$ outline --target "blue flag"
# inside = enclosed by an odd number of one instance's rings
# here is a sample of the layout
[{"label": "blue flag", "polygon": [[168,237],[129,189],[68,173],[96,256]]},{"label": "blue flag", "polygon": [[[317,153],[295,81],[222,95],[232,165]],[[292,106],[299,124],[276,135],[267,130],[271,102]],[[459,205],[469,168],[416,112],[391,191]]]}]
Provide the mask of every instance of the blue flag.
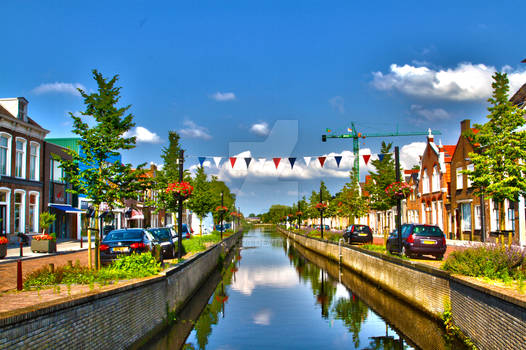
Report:
[{"label": "blue flag", "polygon": [[293,169],[296,159],[295,157],[288,158],[289,161],[291,166],[291,169]]},{"label": "blue flag", "polygon": [[333,157],[335,158],[337,165],[338,169],[339,168],[341,160],[342,160],[342,156],[337,156]]},{"label": "blue flag", "polygon": [[202,168],[203,166],[203,164],[206,159],[206,157],[198,157],[199,162],[201,166]]},{"label": "blue flag", "polygon": [[385,155],[383,154],[378,154],[378,158],[382,163],[383,160]]},{"label": "blue flag", "polygon": [[245,158],[244,159],[246,163],[247,169],[249,168],[249,165],[252,159],[253,158],[247,158],[249,157]]}]

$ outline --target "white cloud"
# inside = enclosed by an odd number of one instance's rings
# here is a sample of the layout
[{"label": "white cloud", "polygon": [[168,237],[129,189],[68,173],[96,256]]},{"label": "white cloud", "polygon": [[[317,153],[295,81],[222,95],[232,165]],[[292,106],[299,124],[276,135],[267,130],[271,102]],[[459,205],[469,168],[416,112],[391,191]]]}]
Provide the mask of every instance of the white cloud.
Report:
[{"label": "white cloud", "polygon": [[338,111],[341,114],[343,114],[345,110],[344,105],[344,101],[343,97],[339,96],[336,96],[329,99],[329,103],[333,109]]},{"label": "white cloud", "polygon": [[424,151],[427,144],[426,142],[414,142],[403,146],[400,150],[400,163],[403,169],[411,169],[415,165],[420,164],[420,156],[422,156]]},{"label": "white cloud", "polygon": [[82,84],[78,83],[70,83],[56,82],[54,83],[45,83],[40,85],[32,90],[32,92],[38,95],[42,94],[51,93],[61,93],[70,94],[76,96],[81,96],[77,89],[79,88],[85,91],[86,89]]},{"label": "white cloud", "polygon": [[145,128],[140,126],[138,126],[129,131],[129,132],[125,133],[125,137],[136,137],[136,142],[143,143],[160,143],[161,139],[156,133],[152,132]]},{"label": "white cloud", "polygon": [[291,288],[299,284],[296,272],[292,267],[288,266],[286,267],[262,267],[264,268],[246,267],[241,269],[236,273],[236,277],[232,285],[232,289],[241,292],[242,294],[250,296],[258,286],[262,286],[278,288]]},{"label": "white cloud", "polygon": [[446,120],[450,118],[451,117],[449,113],[443,109],[441,108],[434,108],[429,109],[424,107],[420,105],[411,105],[411,111],[415,114],[423,118],[420,118],[426,121],[431,121]]},{"label": "white cloud", "polygon": [[253,124],[250,128],[250,132],[251,132],[257,135],[264,136],[268,135],[269,133],[270,132],[268,123],[264,122],[260,122],[262,123],[257,123]]},{"label": "white cloud", "polygon": [[221,102],[235,100],[236,98],[235,94],[232,92],[223,92],[225,93],[219,92],[217,92],[209,96],[213,99],[213,100]]},{"label": "white cloud", "polygon": [[[400,66],[396,64],[391,64],[389,73],[373,72],[373,86],[379,90],[395,90],[408,95],[424,98],[433,98],[460,101],[478,100],[487,99],[492,93],[492,76],[496,70],[495,67],[482,64],[473,64],[468,62],[458,64],[456,68],[435,69],[424,66],[415,66],[407,64]],[[509,67],[504,66],[502,70],[507,70],[510,83],[510,93],[514,94],[526,81],[526,70],[518,70],[514,71]]]},{"label": "white cloud", "polygon": [[191,138],[197,138],[207,140],[212,138],[212,137],[209,133],[207,128],[200,126],[189,120],[185,120],[182,124],[186,127],[182,129],[181,128],[180,133],[183,137],[184,136]]},{"label": "white cloud", "polygon": [[252,318],[253,318],[253,323],[259,325],[263,325],[267,326],[270,325],[270,320],[273,313],[270,309],[262,309],[257,312]]}]

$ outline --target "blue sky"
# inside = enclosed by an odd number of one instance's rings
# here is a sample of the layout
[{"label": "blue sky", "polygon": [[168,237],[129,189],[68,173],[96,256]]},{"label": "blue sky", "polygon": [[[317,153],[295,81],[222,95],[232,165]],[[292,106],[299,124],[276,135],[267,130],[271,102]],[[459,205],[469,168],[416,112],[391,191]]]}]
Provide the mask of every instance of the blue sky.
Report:
[{"label": "blue sky", "polygon": [[[440,130],[443,144],[455,144],[461,119],[469,118],[474,122],[483,122],[485,114],[491,73],[496,69],[509,71],[513,89],[526,82],[526,65],[519,63],[526,55],[519,44],[526,3],[519,1],[484,2],[448,1],[426,4],[420,1],[384,2],[269,1],[183,2],[112,1],[107,3],[51,1],[4,1],[0,29],[3,34],[3,68],[0,72],[0,97],[24,96],[29,99],[29,115],[50,131],[49,137],[71,136],[71,123],[67,113],[82,110],[83,104],[73,87],[95,88],[90,71],[95,68],[107,76],[119,74],[123,103],[131,104],[140,138],[137,148],[124,154],[124,160],[135,164],[152,161],[158,164],[168,130],[178,130],[183,136],[183,146],[191,156],[233,156],[246,150],[254,157],[314,156],[351,151],[351,142],[339,141],[321,143],[320,136],[328,128],[343,133],[353,120],[360,132],[389,132],[398,127],[401,131]],[[261,212],[274,202],[290,203],[319,184],[320,177],[326,180],[334,193],[345,182],[348,168],[338,169],[331,163],[326,171],[303,163],[295,171],[284,175],[285,167],[271,174],[274,165],[269,161],[253,172],[218,170],[212,164],[206,171],[216,173],[239,190],[239,204],[244,212]],[[408,165],[417,159],[424,136],[389,139],[399,146],[408,145],[402,157]],[[367,139],[360,146],[367,152],[378,152],[381,139]],[[195,165],[198,159],[189,157],[188,166]]]}]

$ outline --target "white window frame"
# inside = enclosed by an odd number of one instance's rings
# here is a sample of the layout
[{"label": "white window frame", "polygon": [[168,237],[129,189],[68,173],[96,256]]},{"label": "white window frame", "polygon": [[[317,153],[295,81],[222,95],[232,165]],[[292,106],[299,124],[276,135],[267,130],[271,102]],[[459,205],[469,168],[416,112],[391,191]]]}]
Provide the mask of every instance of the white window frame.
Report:
[{"label": "white window frame", "polygon": [[[30,142],[29,153],[29,159],[30,169],[29,174],[30,180],[39,181],[40,179],[40,143],[32,141]],[[31,156],[32,158],[31,150],[31,146],[34,146],[32,145],[36,146],[36,154],[35,169],[34,178],[31,178]]]},{"label": "white window frame", "polygon": [[[24,190],[17,189],[15,190],[14,191],[14,200],[16,200],[16,194],[18,193],[22,194],[21,199],[20,227],[14,227],[14,232],[25,232],[26,214],[26,191]],[[16,206],[16,201],[12,203]],[[15,217],[13,214],[13,218],[15,222]]]},{"label": "white window frame", "polygon": [[[31,196],[36,196],[34,217],[33,220],[33,227],[28,228],[33,231],[30,232],[37,233],[39,232],[39,225],[40,205],[40,193],[35,191],[30,191],[29,194],[29,198],[31,198]],[[28,217],[30,213],[29,209],[31,205],[31,204],[29,199],[28,212]]]},{"label": "white window frame", "polygon": [[475,205],[474,208],[474,214],[475,226],[474,224],[475,230],[480,230],[481,228],[481,205]]},{"label": "white window frame", "polygon": [[12,141],[12,136],[9,134],[4,132],[0,132],[0,136],[3,136],[7,138],[7,144],[6,163],[6,173],[1,175],[10,176],[11,176],[11,163],[12,153],[11,149]]},{"label": "white window frame", "polygon": [[[26,178],[27,149],[27,140],[23,138],[19,137],[15,137],[15,177],[20,178]],[[22,161],[21,168],[21,174],[20,176],[16,176],[17,170],[18,150],[16,146],[16,144],[19,140],[23,143],[22,150],[22,158],[21,163]]]},{"label": "white window frame", "polygon": [[491,231],[497,231],[500,229],[499,224],[499,213],[498,208],[496,204],[492,199],[490,202],[490,223]]},{"label": "white window frame", "polygon": [[436,164],[433,168],[432,179],[432,187],[431,192],[440,191],[440,173]]},{"label": "white window frame", "polygon": [[[469,203],[461,203],[461,213],[460,218],[461,216],[461,231],[463,232],[470,231],[471,233],[472,227],[472,222],[471,207],[471,203],[467,202]],[[466,208],[468,209],[467,211],[469,220],[465,220],[464,217],[465,219]]]},{"label": "white window frame", "polygon": [[11,233],[10,228],[10,220],[11,216],[10,212],[11,206],[11,189],[4,187],[0,187],[0,192],[5,192],[6,194],[6,202],[0,202],[0,204],[5,204],[6,206],[6,216],[5,220],[6,220],[5,226],[6,228],[5,233],[7,234]]},{"label": "white window frame", "polygon": [[429,183],[429,177],[427,173],[427,169],[426,167],[423,171],[422,182],[422,192],[425,194],[430,192]]},{"label": "white window frame", "polygon": [[442,201],[438,201],[437,204],[437,224],[443,231],[443,220]]},{"label": "white window frame", "polygon": [[[471,176],[467,176],[467,186],[468,188],[472,187],[472,182],[471,178],[472,178]],[[467,170],[472,171],[474,171],[474,164],[470,164],[467,166]]]},{"label": "white window frame", "polygon": [[457,167],[456,170],[456,189],[463,189],[463,175],[462,171],[463,171],[462,167]]}]

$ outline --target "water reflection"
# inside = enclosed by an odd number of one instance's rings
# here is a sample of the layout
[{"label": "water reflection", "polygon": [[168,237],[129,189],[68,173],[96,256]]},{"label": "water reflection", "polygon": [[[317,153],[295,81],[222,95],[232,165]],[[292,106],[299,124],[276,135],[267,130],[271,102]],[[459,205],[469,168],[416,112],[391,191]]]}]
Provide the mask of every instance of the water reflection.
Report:
[{"label": "water reflection", "polygon": [[244,242],[249,244],[230,258],[220,274],[212,275],[207,283],[177,317],[177,322],[146,347],[152,349],[235,349],[302,349],[309,348],[403,349],[412,348],[435,349],[458,349],[461,345],[445,342],[441,328],[435,322],[388,294],[378,289],[358,276],[334,263],[272,232],[250,231],[245,237]]}]

